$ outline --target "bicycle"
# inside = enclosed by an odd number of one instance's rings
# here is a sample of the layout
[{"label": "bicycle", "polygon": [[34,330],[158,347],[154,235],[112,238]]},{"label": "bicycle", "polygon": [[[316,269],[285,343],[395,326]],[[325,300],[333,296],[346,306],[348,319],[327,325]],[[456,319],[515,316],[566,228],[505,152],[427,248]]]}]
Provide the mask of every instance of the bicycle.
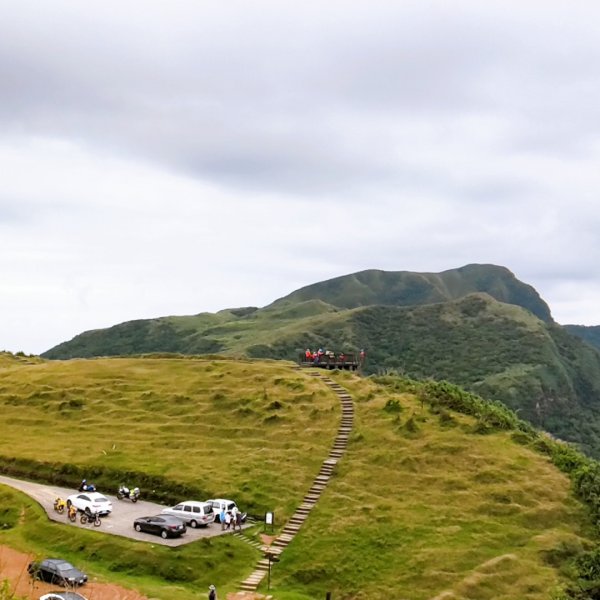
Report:
[{"label": "bicycle", "polygon": [[80,519],[81,524],[92,523],[95,527],[99,527],[101,524],[101,520],[98,513],[91,514],[84,512],[82,512]]}]

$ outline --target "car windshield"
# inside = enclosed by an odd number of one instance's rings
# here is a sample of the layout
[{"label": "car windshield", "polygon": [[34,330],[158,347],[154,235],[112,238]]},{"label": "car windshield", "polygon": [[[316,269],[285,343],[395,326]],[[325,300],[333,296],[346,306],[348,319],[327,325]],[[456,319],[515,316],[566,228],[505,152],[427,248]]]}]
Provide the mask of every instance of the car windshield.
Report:
[{"label": "car windshield", "polygon": [[60,563],[56,564],[56,568],[61,571],[65,571],[74,570],[74,568],[70,563],[66,562],[62,563]]}]

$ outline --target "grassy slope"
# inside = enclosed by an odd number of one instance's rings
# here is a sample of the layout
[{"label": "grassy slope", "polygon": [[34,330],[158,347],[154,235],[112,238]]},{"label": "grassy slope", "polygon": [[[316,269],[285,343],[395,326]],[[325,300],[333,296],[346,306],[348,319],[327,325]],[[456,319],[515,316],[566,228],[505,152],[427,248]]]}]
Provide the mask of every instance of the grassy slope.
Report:
[{"label": "grassy slope", "polygon": [[[585,512],[569,493],[569,482],[543,457],[511,441],[507,434],[475,435],[472,419],[461,415],[434,415],[411,396],[348,374],[336,374],[356,398],[356,428],[348,452],[320,503],[273,573],[276,599],[312,599],[334,590],[334,598],[393,598],[431,599],[447,591],[445,598],[543,599],[560,580],[560,571],[546,558],[564,548],[576,548],[586,543],[587,526]],[[5,361],[0,368],[0,410],[11,420],[0,443],[0,453],[76,461],[81,447],[95,449],[81,460],[112,463],[162,473],[184,482],[200,478],[206,488],[275,510],[278,524],[282,525],[309,486],[332,440],[340,416],[336,398],[318,381],[290,370],[288,364],[185,359],[108,359],[30,364]],[[207,584],[214,581],[224,593],[250,572],[258,555],[248,546],[228,536],[175,550],[156,547],[49,524],[38,508],[15,491],[0,492],[0,520],[20,524],[0,534],[0,540],[40,554],[64,554],[98,576],[116,580],[162,600],[203,598]],[[401,401],[401,413],[383,410],[388,399]],[[110,431],[111,438],[90,444],[98,431]],[[166,415],[167,425],[155,425],[156,415]],[[277,399],[283,407],[268,408]],[[181,417],[182,402],[188,416]]]},{"label": "grassy slope", "polygon": [[392,272],[377,270],[370,270],[339,277],[304,287],[275,302],[275,306],[315,299],[319,299],[338,307],[351,308],[374,305],[413,306],[454,300],[472,293],[481,292],[489,294],[500,302],[518,305],[526,308],[543,320],[551,322],[550,310],[534,288],[518,280],[508,269],[494,265],[471,264],[460,268],[437,273]]},{"label": "grassy slope", "polygon": [[[550,310],[532,287],[519,281],[505,268],[492,265],[468,265],[461,268],[438,273],[389,272],[374,270],[364,271],[308,286],[278,300],[264,309],[227,309],[214,314],[205,313],[193,316],[152,319],[127,322],[107,329],[86,332],[43,353],[46,358],[68,358],[156,352],[179,352],[190,354],[245,350],[250,346],[273,342],[287,335],[281,329],[289,325],[293,328],[288,334],[298,333],[296,325],[304,319],[345,309],[374,305],[402,306],[419,305],[453,300],[475,292],[486,292],[501,302],[523,306],[544,321],[551,322]],[[264,337],[264,333],[276,329],[278,334]]]},{"label": "grassy slope", "polygon": [[[600,455],[600,353],[557,325],[540,320],[519,306],[497,302],[487,294],[472,294],[455,301],[411,307],[371,306],[343,310],[317,299],[303,300],[294,296],[263,309],[248,312],[224,311],[213,316],[172,317],[140,324],[130,323],[103,331],[89,348],[104,355],[117,346],[122,351],[176,350],[187,354],[218,349],[234,355],[246,354],[258,358],[278,358],[295,359],[302,348],[319,346],[336,349],[367,348],[368,354],[367,371],[394,369],[416,378],[430,377],[448,380],[505,403],[535,425],[547,429],[557,436],[579,444],[584,451],[596,457]],[[455,295],[464,290],[465,278],[453,271],[445,275],[444,290]],[[502,285],[516,284],[514,278],[506,281],[493,279],[486,284],[500,296]],[[382,290],[382,284],[369,280],[368,290]],[[327,291],[326,283],[314,286],[321,294]],[[389,275],[381,272],[365,272],[370,277]],[[347,286],[355,279],[342,278]]]},{"label": "grassy slope", "polygon": [[[357,402],[356,431],[346,457],[338,467],[336,477],[302,531],[275,568],[275,585],[298,590],[284,597],[322,597],[327,589],[337,598],[370,599],[472,599],[483,600],[546,599],[562,577],[548,558],[558,549],[586,545],[586,512],[570,495],[569,480],[540,455],[511,441],[509,433],[475,434],[471,417],[438,415],[422,408],[412,395],[394,393],[371,382],[348,375],[339,375],[342,384],[352,391]],[[388,399],[400,400],[402,412],[389,413],[383,409]]]},{"label": "grassy slope", "polygon": [[[87,465],[109,464],[113,467],[159,474],[183,483],[192,482],[210,497],[235,497],[243,507],[259,513],[266,509],[275,509],[282,518],[291,512],[309,484],[332,440],[339,417],[335,396],[313,380],[291,371],[285,363],[252,363],[248,361],[178,359],[96,359],[22,365],[0,368],[0,408],[3,418],[3,434],[0,439],[0,454]],[[43,456],[38,445],[32,440],[43,440]]]}]

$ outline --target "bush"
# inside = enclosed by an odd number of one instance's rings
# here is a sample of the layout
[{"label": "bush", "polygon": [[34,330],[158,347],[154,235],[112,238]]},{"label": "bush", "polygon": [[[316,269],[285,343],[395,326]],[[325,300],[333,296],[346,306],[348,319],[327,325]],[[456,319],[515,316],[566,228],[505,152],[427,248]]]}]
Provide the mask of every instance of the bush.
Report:
[{"label": "bush", "polygon": [[398,399],[388,399],[384,407],[384,411],[391,413],[397,413],[402,411],[402,407]]}]

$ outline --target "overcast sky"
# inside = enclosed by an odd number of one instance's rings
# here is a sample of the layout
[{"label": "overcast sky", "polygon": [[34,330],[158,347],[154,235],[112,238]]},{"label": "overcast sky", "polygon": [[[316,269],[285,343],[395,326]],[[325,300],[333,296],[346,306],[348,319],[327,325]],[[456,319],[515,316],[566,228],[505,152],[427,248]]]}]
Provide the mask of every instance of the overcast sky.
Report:
[{"label": "overcast sky", "polygon": [[0,8],[0,349],[39,353],[86,330],[105,327],[128,320],[266,304],[304,285],[369,268],[437,272],[471,263],[502,264],[539,291],[559,323],[600,324],[600,3],[593,0],[445,1],[203,2],[199,0],[141,1],[4,0]]}]

